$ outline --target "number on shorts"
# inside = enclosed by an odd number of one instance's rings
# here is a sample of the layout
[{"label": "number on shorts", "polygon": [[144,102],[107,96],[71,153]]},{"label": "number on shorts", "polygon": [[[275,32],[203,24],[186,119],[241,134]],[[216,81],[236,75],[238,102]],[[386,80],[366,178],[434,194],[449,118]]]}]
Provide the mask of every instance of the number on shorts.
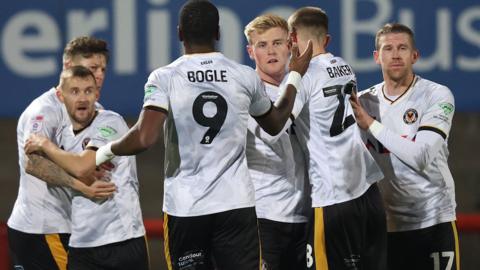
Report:
[{"label": "number on shorts", "polygon": [[[443,251],[445,252],[441,252],[442,258],[444,258],[448,257],[448,261],[445,270],[451,270],[452,268],[454,257],[454,252],[452,251]],[[440,270],[440,252],[435,252],[430,254],[430,257],[433,258],[434,264],[434,270]]]},{"label": "number on shorts", "polygon": [[306,254],[307,268],[311,268],[313,266],[314,260],[312,254],[313,250],[311,245],[309,244],[307,244],[306,249],[307,249]]},{"label": "number on shorts", "polygon": [[[228,108],[226,100],[220,94],[211,91],[207,91],[202,93],[198,95],[194,102],[192,111],[194,119],[197,123],[201,125],[209,128],[204,135],[200,143],[203,144],[211,144],[216,136],[219,132],[226,118]],[[207,102],[212,102],[216,107],[216,114],[210,118],[204,114],[204,107]]]},{"label": "number on shorts", "polygon": [[339,103],[335,111],[332,123],[330,129],[330,136],[333,137],[338,135],[342,133],[346,129],[350,126],[355,123],[354,117],[351,114],[345,117],[345,96],[352,93],[352,91],[356,91],[356,85],[354,81],[350,81],[350,82],[344,85],[337,85],[324,88],[323,89],[324,92],[328,92],[334,90],[337,94],[337,96]]}]

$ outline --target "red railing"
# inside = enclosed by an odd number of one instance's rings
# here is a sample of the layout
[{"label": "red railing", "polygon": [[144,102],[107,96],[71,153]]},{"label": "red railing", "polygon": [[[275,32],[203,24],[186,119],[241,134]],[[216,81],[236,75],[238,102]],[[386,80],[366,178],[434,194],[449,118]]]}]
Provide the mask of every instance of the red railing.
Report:
[{"label": "red railing", "polygon": [[[457,227],[459,232],[466,233],[480,233],[480,214],[457,214]],[[0,223],[0,270],[6,270],[10,269],[10,264],[8,250],[8,244],[6,224],[4,223]],[[145,219],[144,223],[149,239],[163,239],[163,219]]]}]

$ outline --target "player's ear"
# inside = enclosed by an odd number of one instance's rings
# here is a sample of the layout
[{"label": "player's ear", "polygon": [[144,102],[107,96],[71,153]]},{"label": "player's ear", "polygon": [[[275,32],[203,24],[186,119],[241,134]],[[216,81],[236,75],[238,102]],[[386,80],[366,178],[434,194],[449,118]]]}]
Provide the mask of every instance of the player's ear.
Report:
[{"label": "player's ear", "polygon": [[419,51],[416,49],[414,49],[412,57],[412,64],[417,63],[415,62],[419,59],[420,55]]},{"label": "player's ear", "polygon": [[330,43],[331,37],[328,33],[327,35],[326,33],[325,38],[323,42],[324,48],[327,48],[328,44]]},{"label": "player's ear", "polygon": [[376,64],[380,64],[379,56],[379,52],[376,50],[374,50],[373,53],[373,57],[375,61]]},{"label": "player's ear", "polygon": [[72,60],[69,58],[67,59],[63,62],[63,70],[65,70],[71,67],[72,65]]},{"label": "player's ear", "polygon": [[289,34],[289,39],[291,43],[296,43],[298,42],[297,37],[297,33],[295,28],[292,28],[292,29]]},{"label": "player's ear", "polygon": [[56,95],[61,102],[64,103],[64,99],[62,91],[60,87],[57,87],[56,90]]},{"label": "player's ear", "polygon": [[183,32],[181,28],[179,27],[181,26],[177,26],[177,34],[180,42],[183,42],[184,41]]},{"label": "player's ear", "polygon": [[256,60],[254,58],[253,52],[253,48],[252,46],[254,45],[249,44],[246,46],[247,52],[248,54],[250,59],[252,60]]},{"label": "player's ear", "polygon": [[292,41],[289,35],[287,38],[287,46],[288,50],[291,50],[292,46]]}]

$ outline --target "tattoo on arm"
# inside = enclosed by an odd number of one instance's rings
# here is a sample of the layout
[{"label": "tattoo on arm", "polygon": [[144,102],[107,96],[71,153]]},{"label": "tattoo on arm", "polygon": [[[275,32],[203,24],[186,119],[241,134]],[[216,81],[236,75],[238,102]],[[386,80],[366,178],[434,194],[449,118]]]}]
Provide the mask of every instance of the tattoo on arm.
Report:
[{"label": "tattoo on arm", "polygon": [[72,187],[74,183],[75,178],[70,175],[56,164],[44,157],[40,155],[36,154],[28,154],[28,161],[26,167],[26,172],[50,184],[68,187]]}]

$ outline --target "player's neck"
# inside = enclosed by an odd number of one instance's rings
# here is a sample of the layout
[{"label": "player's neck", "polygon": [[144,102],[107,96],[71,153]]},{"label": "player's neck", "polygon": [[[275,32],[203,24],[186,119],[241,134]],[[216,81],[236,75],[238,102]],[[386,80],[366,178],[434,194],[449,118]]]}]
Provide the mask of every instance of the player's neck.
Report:
[{"label": "player's neck", "polygon": [[415,73],[411,73],[406,76],[397,80],[385,78],[384,79],[385,82],[384,89],[387,95],[394,96],[399,96],[401,95],[409,89],[412,85],[415,78]]},{"label": "player's neck", "polygon": [[81,122],[76,121],[72,116],[70,116],[70,120],[72,124],[72,129],[75,135],[78,134],[84,130],[91,125],[91,124],[98,114],[98,112],[96,109],[93,115],[92,113],[92,116],[87,121]]},{"label": "player's neck", "polygon": [[286,74],[286,72],[281,72],[277,74],[268,74],[263,72],[257,68],[256,70],[261,80],[267,83],[272,85],[279,86],[283,80]]},{"label": "player's neck", "polygon": [[190,54],[207,53],[216,52],[216,49],[214,45],[213,44],[203,45],[192,44],[184,43],[184,47],[185,53],[183,54]]},{"label": "player's neck", "polygon": [[[324,49],[326,48],[316,48],[318,49],[314,49],[312,53],[312,58],[316,56],[323,55],[321,54],[325,54],[328,52]],[[300,53],[302,53],[301,51]]]},{"label": "player's neck", "polygon": [[[317,56],[320,55],[325,54],[327,53],[326,49],[322,46],[321,47],[318,43],[314,42],[313,45],[312,58]],[[299,52],[302,53],[304,52]]]}]

